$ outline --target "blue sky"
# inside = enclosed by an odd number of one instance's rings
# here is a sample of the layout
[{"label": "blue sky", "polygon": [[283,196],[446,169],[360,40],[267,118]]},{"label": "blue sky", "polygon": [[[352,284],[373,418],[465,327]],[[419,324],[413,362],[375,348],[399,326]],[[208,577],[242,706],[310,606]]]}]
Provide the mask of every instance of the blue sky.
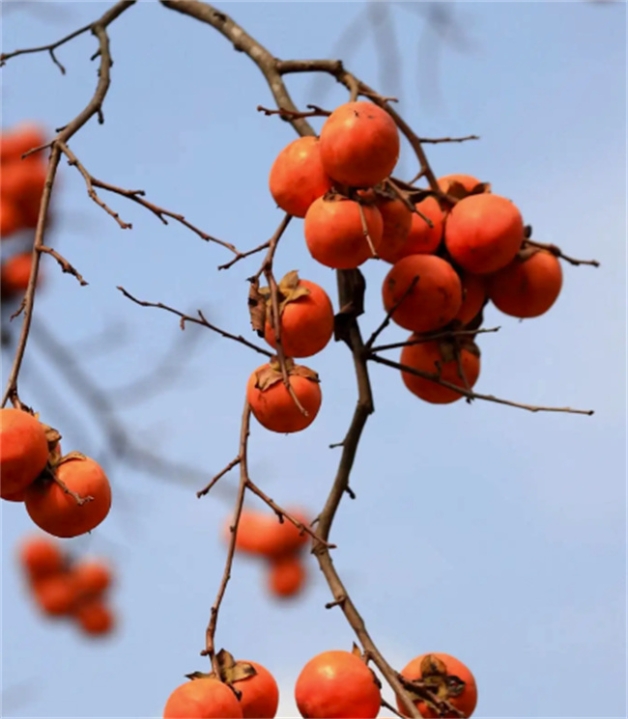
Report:
[{"label": "blue sky", "polygon": [[[476,390],[525,402],[596,409],[594,417],[529,413],[481,402],[434,407],[412,397],[392,369],[372,366],[376,412],[367,425],[351,482],[359,498],[342,502],[332,533],[337,566],[378,645],[397,670],[418,653],[445,650],[470,665],[478,681],[480,717],[618,717],[626,715],[626,10],[624,4],[544,3],[465,3],[448,5],[469,42],[452,46],[425,28],[424,17],[408,4],[392,9],[403,73],[396,81],[381,73],[374,38],[368,34],[347,61],[350,69],[384,94],[399,92],[401,112],[423,137],[480,134],[480,142],[427,147],[435,173],[468,172],[492,183],[494,191],[515,200],[540,241],[555,242],[572,256],[599,259],[601,268],[564,266],[564,290],[551,313],[523,324],[489,310],[485,326],[501,325],[501,332],[481,337],[482,371]],[[121,628],[111,641],[87,643],[70,627],[40,620],[14,566],[15,546],[33,528],[22,506],[2,503],[2,684],[6,717],[155,717],[185,673],[206,666],[198,654],[225,557],[220,535],[237,475],[225,477],[223,491],[197,501],[193,491],[201,485],[182,475],[166,483],[105,456],[102,429],[84,401],[33,340],[24,364],[20,395],[63,433],[65,451],[76,449],[104,459],[115,490],[112,514],[91,536],[66,542],[77,555],[96,553],[112,559],[120,579],[113,598]],[[211,475],[235,456],[244,383],[260,359],[245,348],[202,331],[180,375],[144,403],[132,403],[122,388],[141,377],[182,337],[174,316],[133,305],[114,288],[120,284],[138,297],[188,310],[203,308],[214,323],[247,335],[246,278],[258,269],[258,257],[217,273],[228,254],[173,223],[167,226],[121,197],[102,195],[134,229],[123,231],[87,197],[81,176],[64,164],[56,197],[59,215],[53,241],[90,283],[84,288],[45,257],[46,285],[37,299],[36,316],[78,355],[138,444]],[[246,249],[269,238],[282,217],[267,192],[267,173],[277,152],[295,136],[289,126],[254,109],[273,102],[258,70],[214,31],[151,3],[140,3],[110,27],[114,64],[103,126],[91,121],[69,144],[95,177],[128,188],[143,188],[151,201],[181,213],[207,231]],[[303,597],[282,605],[265,596],[260,566],[238,558],[221,613],[216,642],[240,658],[258,660],[274,673],[282,687],[281,717],[297,717],[291,690],[302,664],[321,650],[352,647],[353,633],[338,610],[324,610],[330,592],[310,556],[311,584]],[[280,503],[320,509],[333,479],[338,453],[326,447],[344,436],[355,401],[354,379],[345,346],[333,345],[307,363],[322,375],[323,407],[311,429],[294,437],[273,436],[254,424],[250,447],[251,476]],[[2,69],[3,127],[31,118],[57,128],[79,113],[95,86],[94,40],[86,34],[59,50],[65,78],[44,54],[14,58]],[[230,3],[221,6],[276,55],[283,58],[328,56],[336,37],[364,11],[364,3]],[[92,2],[36,5],[2,19],[5,50],[48,42],[97,17],[109,4]],[[312,263],[296,220],[280,244],[276,274],[294,269],[325,287],[336,305],[334,273]],[[347,96],[330,82],[313,88],[308,77],[288,80],[295,102],[335,106]],[[387,266],[368,263],[365,332],[370,332],[383,317],[379,288]],[[116,330],[106,352],[87,352],[84,343],[109,328]],[[405,146],[399,175],[414,175],[415,163]],[[385,340],[400,341],[406,333],[390,327]],[[11,357],[3,355],[3,380]]]}]

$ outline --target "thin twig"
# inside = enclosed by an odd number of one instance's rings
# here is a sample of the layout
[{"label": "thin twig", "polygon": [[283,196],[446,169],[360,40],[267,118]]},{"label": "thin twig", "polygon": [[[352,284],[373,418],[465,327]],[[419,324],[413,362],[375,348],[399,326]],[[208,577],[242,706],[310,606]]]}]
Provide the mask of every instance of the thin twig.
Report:
[{"label": "thin twig", "polygon": [[335,549],[336,545],[330,543],[323,539],[307,525],[302,523],[291,514],[277,504],[254,483],[249,479],[247,482],[247,488],[256,495],[272,509],[273,509],[280,519],[284,517],[294,525],[298,529],[310,535],[314,541],[314,544],[322,544],[329,549]]},{"label": "thin twig", "polygon": [[199,317],[194,317],[181,312],[160,302],[157,303],[139,300],[121,286],[116,287],[121,291],[123,295],[139,306],[144,307],[149,307],[161,309],[180,317],[180,325],[183,330],[186,322],[191,322],[207,328],[226,338],[233,340],[246,346],[255,351],[268,357],[272,357],[272,352],[256,345],[240,335],[235,335],[220,328],[208,322],[201,310],[197,310]]},{"label": "thin twig", "polygon": [[46,253],[52,256],[58,263],[64,273],[68,273],[74,276],[82,287],[88,285],[88,284],[81,275],[67,260],[51,247],[42,245],[37,248],[39,253]]},{"label": "thin twig", "polygon": [[413,291],[420,278],[417,274],[409,284],[398,300],[397,300],[386,314],[385,318],[372,334],[365,344],[365,351],[370,352],[375,341],[383,331],[390,323],[394,313],[402,303]]},{"label": "thin twig", "polygon": [[201,656],[209,656],[214,671],[219,675],[219,667],[215,653],[215,635],[219,610],[230,578],[235,549],[237,530],[242,510],[248,479],[247,451],[248,439],[250,428],[250,407],[247,399],[245,403],[242,417],[241,426],[238,459],[239,457],[240,478],[230,539],[222,579],[213,605],[210,611],[210,617],[205,636],[205,648],[201,652]]},{"label": "thin twig", "polygon": [[241,456],[239,455],[235,458],[218,473],[214,476],[204,488],[196,493],[198,498],[207,495],[219,480],[241,462]]},{"label": "thin twig", "polygon": [[465,397],[472,399],[478,399],[525,410],[532,412],[547,412],[568,413],[586,415],[590,416],[594,414],[594,410],[582,410],[565,407],[559,407],[539,406],[515,402],[490,395],[482,394],[467,390],[459,386],[441,379],[437,373],[429,373],[387,359],[374,354],[370,354],[368,359],[377,363],[418,376],[452,390]]},{"label": "thin twig", "polygon": [[493,328],[485,328],[469,330],[466,329],[441,331],[433,333],[427,333],[414,339],[401,342],[369,347],[372,354],[378,352],[402,348],[408,346],[430,342],[437,340],[468,336],[473,337],[478,334],[489,333],[493,333],[498,331],[502,328],[498,326]]},{"label": "thin twig", "polygon": [[524,242],[524,246],[530,246],[546,250],[556,257],[564,260],[574,266],[587,265],[595,267],[600,267],[600,262],[596,260],[582,260],[573,258],[564,254],[560,248],[553,244],[540,242],[530,239],[526,239]]}]

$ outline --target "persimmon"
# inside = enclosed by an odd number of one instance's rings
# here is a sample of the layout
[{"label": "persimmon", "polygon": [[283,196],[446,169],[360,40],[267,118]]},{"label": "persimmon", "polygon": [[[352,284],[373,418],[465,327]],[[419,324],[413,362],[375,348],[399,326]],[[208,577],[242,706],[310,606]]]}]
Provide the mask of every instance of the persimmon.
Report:
[{"label": "persimmon", "polygon": [[466,271],[476,274],[488,274],[501,269],[511,262],[521,247],[524,237],[524,228],[522,216],[516,205],[505,197],[489,193],[468,196],[459,201],[447,215],[444,235],[446,247],[452,259]]},{"label": "persimmon", "polygon": [[389,176],[396,164],[400,149],[399,133],[396,124],[387,112],[374,104],[365,101],[347,102],[336,108],[323,124],[320,136],[320,154],[324,169],[333,180],[352,187],[370,187],[382,181]]},{"label": "persimmon", "polygon": [[232,689],[226,684],[215,678],[204,677],[191,680],[177,687],[168,698],[164,710],[163,719],[243,719],[243,714],[241,705]]},{"label": "persimmon", "polygon": [[[294,358],[302,358],[311,356],[321,351],[330,342],[334,329],[334,314],[331,300],[325,291],[317,284],[308,280],[301,279],[296,271],[292,271],[283,277],[278,286],[278,294],[281,325],[281,341],[285,355]],[[270,346],[277,348],[276,336],[272,323],[273,318],[270,291],[266,287],[268,296],[264,337]]]},{"label": "persimmon", "polygon": [[20,213],[15,203],[4,195],[0,195],[0,239],[5,239],[11,236],[21,229],[21,218]]},{"label": "persimmon", "polygon": [[377,248],[378,255],[383,260],[392,264],[399,259],[399,252],[405,246],[413,219],[413,214],[400,198],[389,199],[385,198],[377,198],[376,205],[383,219],[383,231],[381,241]]},{"label": "persimmon", "polygon": [[101,466],[95,461],[78,453],[74,453],[63,458],[55,470],[56,478],[71,491],[79,495],[80,501],[66,492],[56,481],[46,478],[37,481],[28,488],[25,503],[28,514],[36,525],[52,535],[64,538],[74,537],[91,531],[105,519],[111,507],[111,489],[108,479]]},{"label": "persimmon", "polygon": [[468,324],[470,321],[476,317],[482,308],[486,299],[486,291],[485,282],[482,276],[474,275],[467,273],[462,273],[461,280],[463,297],[461,306],[455,318],[464,325]]},{"label": "persimmon", "polygon": [[292,141],[280,151],[271,168],[269,176],[269,186],[271,194],[277,205],[287,213],[296,217],[303,218],[312,202],[327,193],[332,187],[332,181],[325,171],[320,157],[319,138],[312,136],[305,136]]},{"label": "persimmon", "polygon": [[508,315],[520,318],[538,317],[548,311],[553,305],[561,292],[563,279],[560,261],[549,251],[533,248],[528,248],[520,253],[509,265],[487,278],[487,288],[488,296],[499,310]]},{"label": "persimmon", "polygon": [[[448,701],[465,717],[470,717],[473,713],[477,704],[477,688],[474,676],[464,664],[454,657],[444,653],[432,653],[419,656],[410,661],[400,673],[405,678],[411,681],[429,678],[429,684],[435,694]],[[455,717],[460,715],[454,712],[443,714],[439,713],[422,701],[418,700],[414,703],[422,716],[427,718],[446,717]],[[399,712],[406,716],[410,716],[400,700],[397,696],[397,704]]]},{"label": "persimmon", "polygon": [[20,563],[30,580],[32,580],[51,575],[56,573],[60,573],[64,565],[64,557],[57,543],[45,536],[33,536],[25,539],[21,544],[18,551],[18,558]]},{"label": "persimmon", "polygon": [[297,679],[295,686],[295,699],[301,716],[311,719],[374,719],[379,714],[381,702],[381,694],[373,673],[359,656],[350,652],[338,650],[333,650],[320,653],[309,661],[303,668]]},{"label": "persimmon", "polygon": [[[460,343],[458,359],[455,346],[452,342],[435,340],[403,346],[400,359],[401,364],[422,372],[439,375],[440,379],[463,389],[472,388],[477,381],[480,371],[480,353],[476,345],[469,340]],[[454,390],[427,379],[406,371],[401,371],[402,379],[407,389],[421,399],[434,404],[448,404],[461,399],[464,395]],[[414,334],[409,337],[408,341],[419,339],[418,335]],[[460,376],[460,372],[464,374],[464,379]]]},{"label": "persimmon", "polygon": [[76,604],[78,597],[74,583],[70,572],[63,571],[34,579],[31,586],[36,601],[43,612],[51,616],[65,616],[72,612]]},{"label": "persimmon", "polygon": [[321,197],[313,202],[305,216],[304,229],[306,244],[312,257],[322,264],[333,269],[355,269],[373,256],[373,249],[377,252],[382,240],[383,228],[382,216],[377,207],[351,200],[338,195]]},{"label": "persimmon", "polygon": [[44,426],[32,415],[25,411],[13,408],[0,409],[0,496],[13,495],[26,489],[38,476],[46,466],[49,454],[49,447]]},{"label": "persimmon", "polygon": [[301,431],[310,426],[315,419],[322,403],[322,396],[318,375],[307,367],[296,365],[290,360],[285,360],[292,390],[307,414],[303,414],[283,382],[280,366],[277,360],[272,361],[260,366],[250,375],[247,385],[246,394],[252,413],[260,424],[268,430],[281,433],[291,433]]},{"label": "persimmon", "polygon": [[81,598],[88,598],[97,597],[101,595],[110,587],[112,580],[110,568],[104,563],[98,560],[86,560],[76,564],[73,569],[74,580]]},{"label": "persimmon", "polygon": [[3,196],[15,202],[22,200],[24,197],[40,199],[44,188],[46,177],[46,168],[38,163],[31,163],[27,161],[21,161],[7,165],[2,166],[2,176],[0,184],[0,191]]},{"label": "persimmon", "polygon": [[[307,543],[309,535],[305,532],[301,533],[299,529],[286,518],[280,523],[276,514],[265,513],[243,508],[238,524],[235,547],[239,552],[268,557],[275,557],[295,552]],[[291,515],[305,525],[309,524],[309,519],[307,515],[298,509],[288,509]],[[224,528],[224,539],[229,542],[231,532],[232,521],[230,518]]]},{"label": "persimmon", "polygon": [[[430,254],[435,253],[441,243],[444,223],[444,214],[437,200],[433,197],[429,197],[415,205],[416,210],[422,214],[411,213],[411,226],[405,243],[399,247],[394,256],[395,262],[410,255],[419,254]],[[431,221],[432,227],[427,223],[424,217]]]},{"label": "persimmon", "polygon": [[269,563],[268,574],[268,588],[271,594],[280,598],[286,598],[295,596],[301,591],[305,583],[307,576],[306,568],[302,559],[298,553],[294,553],[273,558]]},{"label": "persimmon", "polygon": [[[3,262],[0,268],[0,292],[2,297],[7,298],[17,295],[26,291],[32,267],[32,254],[29,252],[14,255]],[[39,285],[42,276],[41,272],[38,272],[37,284]]]},{"label": "persimmon", "polygon": [[448,193],[455,183],[462,185],[467,194],[471,192],[483,183],[475,177],[467,174],[450,174],[437,179],[437,182],[440,188],[443,192]]},{"label": "persimmon", "polygon": [[432,255],[411,255],[400,260],[390,269],[383,282],[382,291],[383,304],[387,312],[393,311],[392,320],[401,327],[418,332],[427,332],[441,328],[454,319],[462,304],[462,288],[460,280],[454,269],[445,259]]},{"label": "persimmon", "polygon": [[74,617],[82,631],[88,635],[97,636],[103,635],[111,633],[115,625],[115,618],[114,614],[108,605],[100,598],[93,598],[86,601],[79,602],[74,611]]},{"label": "persimmon", "polygon": [[252,676],[242,678],[233,681],[233,687],[241,693],[239,701],[244,719],[275,719],[279,702],[279,688],[273,675],[263,666],[256,662],[248,660],[239,660],[235,666],[245,663],[250,665],[254,668],[256,673]]},{"label": "persimmon", "polygon": [[[23,154],[46,143],[46,134],[42,127],[34,123],[28,122],[17,124],[12,130],[0,133],[0,162],[4,164],[16,161],[20,161]],[[31,155],[28,159],[38,157],[37,155]]]}]

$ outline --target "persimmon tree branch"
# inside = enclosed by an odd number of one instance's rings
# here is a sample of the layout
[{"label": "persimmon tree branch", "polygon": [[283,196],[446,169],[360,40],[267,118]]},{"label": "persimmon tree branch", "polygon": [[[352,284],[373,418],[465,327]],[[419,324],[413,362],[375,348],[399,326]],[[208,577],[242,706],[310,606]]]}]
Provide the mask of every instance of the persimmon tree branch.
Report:
[{"label": "persimmon tree branch", "polygon": [[[96,89],[91,99],[85,107],[71,122],[61,129],[50,145],[51,149],[44,188],[42,195],[32,251],[32,265],[23,305],[23,321],[13,363],[9,374],[5,391],[0,406],[4,407],[10,399],[14,403],[19,400],[18,393],[18,377],[28,339],[34,309],[36,288],[41,252],[45,244],[46,217],[48,213],[53,186],[61,156],[61,144],[65,144],[70,138],[94,116],[98,117],[99,122],[104,122],[102,107],[110,85],[110,71],[112,63],[107,27],[136,2],[136,0],[121,0],[104,13],[100,18],[90,25],[89,29],[98,41],[98,55],[100,59]],[[72,37],[87,31],[86,27],[75,33]],[[4,62],[9,58],[3,55]]]},{"label": "persimmon tree branch", "polygon": [[548,412],[578,414],[590,416],[594,414],[594,410],[585,410],[562,407],[540,406],[516,402],[504,399],[491,395],[477,393],[469,389],[465,389],[461,387],[440,378],[438,374],[426,372],[379,356],[373,353],[369,353],[368,359],[377,363],[418,376],[452,390],[467,398],[469,400],[478,399],[525,410],[535,413],[538,412]]},{"label": "persimmon tree branch", "polygon": [[255,351],[268,357],[273,357],[271,352],[251,342],[240,335],[233,334],[214,325],[207,320],[201,310],[197,310],[198,318],[184,313],[160,302],[152,302],[140,300],[135,297],[121,286],[116,287],[126,297],[136,304],[142,307],[149,307],[161,309],[176,315],[181,318],[179,324],[182,330],[185,328],[185,323],[190,322],[207,328],[226,338],[242,344]]}]

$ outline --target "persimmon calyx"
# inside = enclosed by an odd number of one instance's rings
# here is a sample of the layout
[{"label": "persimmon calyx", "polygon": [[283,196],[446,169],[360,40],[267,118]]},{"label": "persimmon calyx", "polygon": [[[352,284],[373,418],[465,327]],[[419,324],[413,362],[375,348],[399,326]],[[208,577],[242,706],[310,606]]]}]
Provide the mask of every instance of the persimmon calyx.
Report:
[{"label": "persimmon calyx", "polygon": [[[264,391],[283,380],[281,365],[277,355],[273,355],[268,364],[257,370],[256,377],[255,388]],[[299,376],[315,382],[320,382],[319,375],[314,371],[302,365],[296,365],[291,358],[285,358],[285,365],[288,376]]]},{"label": "persimmon calyx", "polygon": [[73,451],[59,458],[55,466],[58,466],[72,460],[84,460],[88,459],[86,455],[77,451]]},{"label": "persimmon calyx", "polygon": [[421,663],[421,678],[411,681],[402,677],[405,691],[416,701],[424,702],[436,711],[440,713],[439,703],[447,702],[463,693],[466,685],[464,681],[455,675],[447,673],[446,666],[443,661],[434,655],[428,654],[423,659]]},{"label": "persimmon calyx", "polygon": [[[370,657],[369,653],[365,651],[363,652],[357,644],[353,641],[351,653],[356,656],[368,666],[368,662]],[[371,674],[374,682],[379,689],[383,688],[381,682],[373,670],[369,667],[368,667]]]},{"label": "persimmon calyx", "polygon": [[216,663],[218,667],[218,673],[214,671],[207,673],[197,671],[184,675],[191,680],[209,678],[217,679],[228,686],[235,694],[239,700],[242,694],[233,686],[237,682],[245,680],[257,675],[257,671],[253,665],[247,662],[240,661],[236,661],[230,653],[223,648],[215,655]]},{"label": "persimmon calyx", "polygon": [[491,193],[491,184],[487,182],[481,182],[477,184],[469,190],[459,181],[452,181],[447,190],[447,194],[459,200],[461,200],[469,196],[479,194]]},{"label": "persimmon calyx", "polygon": [[[310,290],[301,283],[297,270],[292,270],[285,275],[280,281],[277,286],[279,312],[280,318],[286,306],[286,305],[299,299],[311,295]],[[265,309],[266,317],[270,318],[271,325],[274,327],[274,318],[272,310],[272,294],[269,287],[259,288],[259,294],[265,299]]]},{"label": "persimmon calyx", "polygon": [[515,261],[524,262],[526,261],[536,254],[542,250],[540,248],[527,244],[524,240],[524,244],[515,257]]}]

